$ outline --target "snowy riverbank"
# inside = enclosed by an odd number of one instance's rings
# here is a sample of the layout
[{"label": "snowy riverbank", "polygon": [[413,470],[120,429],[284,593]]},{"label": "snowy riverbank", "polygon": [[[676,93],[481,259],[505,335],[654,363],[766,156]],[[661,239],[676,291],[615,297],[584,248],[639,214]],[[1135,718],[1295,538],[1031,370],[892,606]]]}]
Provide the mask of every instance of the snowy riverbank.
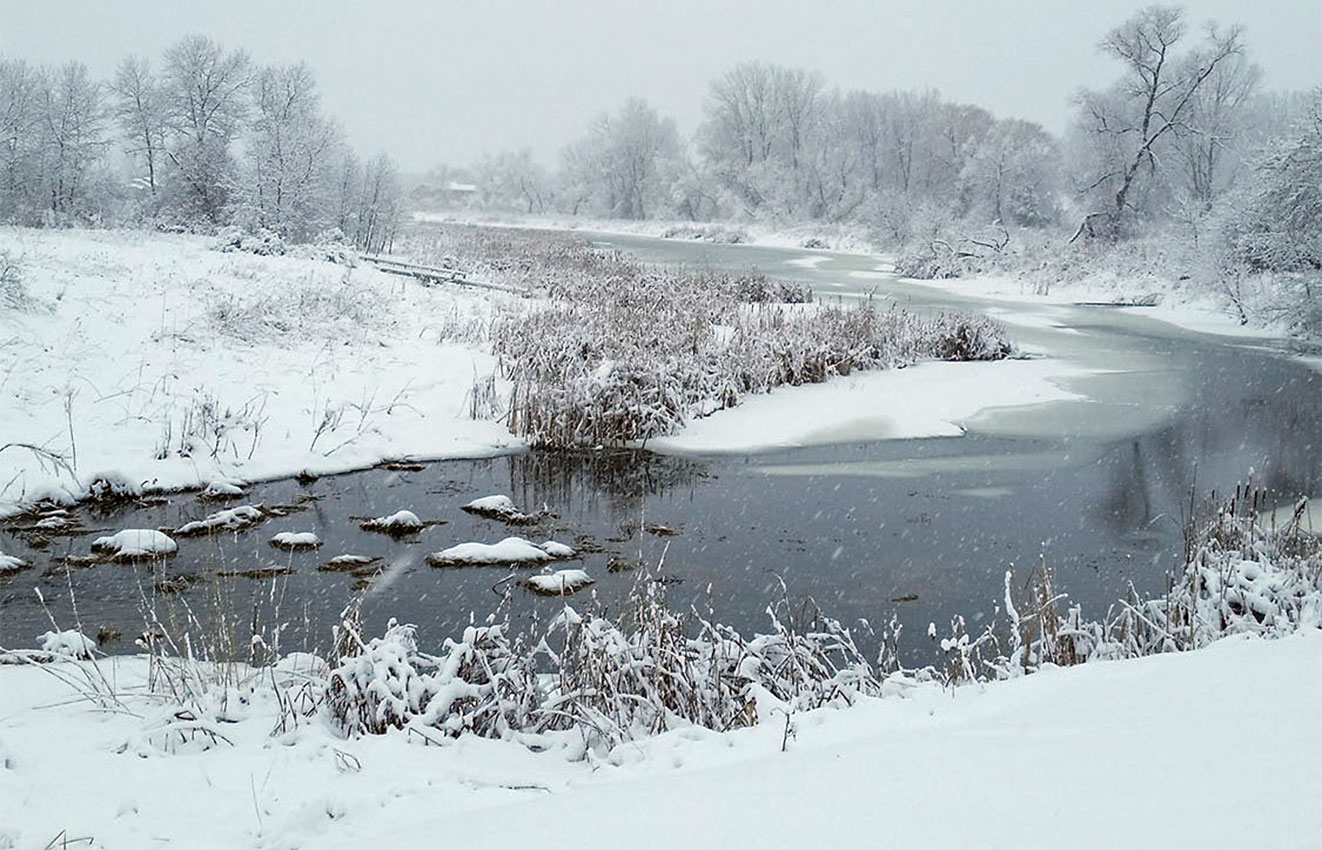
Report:
[{"label": "snowy riverbank", "polygon": [[0,514],[42,496],[64,499],[86,495],[98,479],[130,489],[199,487],[220,479],[260,480],[308,471],[322,474],[362,467],[396,456],[457,457],[489,455],[520,445],[498,422],[473,420],[469,414],[472,387],[496,367],[482,342],[500,294],[425,287],[362,265],[352,269],[326,261],[211,251],[208,238],[123,231],[46,231],[0,228],[0,250],[18,267],[26,294],[24,306],[0,310],[0,444],[17,444],[0,452]]},{"label": "snowy riverbank", "polygon": [[1315,721],[1322,698],[1322,635],[1315,630],[1273,642],[1237,636],[1197,652],[1045,671],[1024,679],[950,689],[927,683],[844,710],[826,708],[795,716],[785,753],[779,720],[724,735],[689,727],[620,747],[605,760],[569,761],[559,750],[535,753],[517,743],[463,737],[438,747],[404,733],[345,740],[318,720],[273,736],[279,713],[267,674],[232,692],[225,742],[163,750],[160,730],[174,715],[142,691],[146,660],[121,657],[98,662],[124,704],[107,710],[81,700],[60,678],[80,675],[67,663],[54,668],[0,667],[0,848],[42,848],[58,836],[116,850],[180,841],[193,848],[417,846],[442,834],[448,843],[506,847],[526,843],[612,848],[626,838],[640,847],[777,847],[786,845],[929,847],[1234,847],[1311,848],[1322,829],[1322,727]]}]

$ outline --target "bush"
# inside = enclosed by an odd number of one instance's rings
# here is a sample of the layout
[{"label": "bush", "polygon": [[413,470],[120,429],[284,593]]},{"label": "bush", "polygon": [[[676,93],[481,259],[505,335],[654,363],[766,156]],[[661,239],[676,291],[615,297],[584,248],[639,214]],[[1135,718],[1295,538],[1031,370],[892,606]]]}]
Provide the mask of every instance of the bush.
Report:
[{"label": "bush", "polygon": [[225,252],[240,251],[261,256],[281,256],[287,253],[287,247],[283,239],[277,234],[264,228],[254,233],[249,232],[240,227],[231,225],[224,228],[219,232],[212,246],[213,250]]}]

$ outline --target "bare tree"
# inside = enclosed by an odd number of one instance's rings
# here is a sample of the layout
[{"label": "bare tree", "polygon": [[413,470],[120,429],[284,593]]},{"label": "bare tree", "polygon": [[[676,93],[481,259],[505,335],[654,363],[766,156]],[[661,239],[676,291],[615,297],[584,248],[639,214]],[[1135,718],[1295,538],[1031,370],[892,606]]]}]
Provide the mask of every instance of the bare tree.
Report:
[{"label": "bare tree", "polygon": [[[1241,54],[1219,63],[1215,70],[1196,91],[1190,101],[1187,118],[1175,131],[1172,145],[1183,167],[1185,191],[1204,212],[1210,209],[1215,198],[1231,184],[1237,159],[1244,154],[1236,148],[1244,131],[1245,107],[1256,90],[1261,77],[1261,71]],[[1191,61],[1198,62],[1200,57],[1194,56]]]},{"label": "bare tree", "polygon": [[515,210],[529,214],[544,212],[548,206],[550,179],[545,170],[533,158],[531,149],[524,148],[516,152],[505,151],[493,156],[486,156],[475,166],[476,178],[482,208]]},{"label": "bare tree", "polygon": [[390,157],[383,153],[369,161],[363,170],[354,225],[354,242],[356,247],[367,252],[376,253],[390,250],[403,214],[403,195],[397,169]]},{"label": "bare tree", "polygon": [[[566,181],[571,197],[575,192],[595,206],[596,212],[612,217],[631,219],[644,219],[652,216],[668,197],[668,189],[680,172],[681,145],[673,120],[661,117],[643,98],[630,98],[614,113],[602,115],[594,125],[587,138],[566,149],[563,160],[568,176]],[[574,207],[582,207],[582,199]]]},{"label": "bare tree", "polygon": [[1222,31],[1209,25],[1204,46],[1184,57],[1175,52],[1186,32],[1182,10],[1176,7],[1149,6],[1108,34],[1100,44],[1103,52],[1121,61],[1125,75],[1109,92],[1082,92],[1078,101],[1086,131],[1098,140],[1097,150],[1103,154],[1087,191],[1102,190],[1111,194],[1107,210],[1087,217],[1075,237],[1084,232],[1115,238],[1122,232],[1124,223],[1134,212],[1133,197],[1141,173],[1156,174],[1160,169],[1158,144],[1188,125],[1197,93],[1220,67],[1243,52],[1238,28]]},{"label": "bare tree", "polygon": [[42,81],[38,72],[21,60],[0,60],[0,219],[15,222],[26,220],[39,205],[39,115],[38,102]]}]

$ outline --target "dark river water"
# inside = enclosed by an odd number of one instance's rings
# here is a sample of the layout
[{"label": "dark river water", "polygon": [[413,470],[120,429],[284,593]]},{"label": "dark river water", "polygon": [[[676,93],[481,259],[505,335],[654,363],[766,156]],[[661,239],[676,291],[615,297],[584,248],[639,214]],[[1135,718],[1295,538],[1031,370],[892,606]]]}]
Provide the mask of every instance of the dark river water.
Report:
[{"label": "dark river water", "polygon": [[[807,599],[843,622],[900,620],[907,660],[932,660],[926,625],[962,614],[974,623],[993,614],[1007,569],[1024,579],[1036,564],[1047,563],[1069,598],[1097,617],[1132,585],[1141,593],[1157,593],[1182,554],[1181,522],[1192,492],[1228,491],[1249,478],[1282,500],[1321,491],[1322,381],[1301,363],[1266,347],[1188,332],[1106,307],[1016,306],[1008,327],[1020,345],[1098,370],[1069,385],[1086,399],[994,411],[965,422],[965,437],[856,441],[742,455],[666,456],[647,452],[529,453],[479,460],[431,462],[418,469],[374,469],[307,482],[281,481],[255,486],[239,504],[292,505],[290,513],[243,532],[180,540],[180,555],[156,564],[65,565],[59,558],[87,554],[92,535],[54,536],[42,550],[12,526],[0,532],[0,550],[32,561],[33,568],[0,579],[0,647],[31,645],[53,616],[64,628],[79,620],[85,632],[122,633],[106,651],[132,651],[147,611],[173,631],[211,632],[222,619],[243,645],[253,630],[271,638],[278,625],[281,650],[326,648],[343,607],[358,599],[368,633],[379,633],[390,617],[417,624],[425,647],[496,611],[534,629],[564,603],[514,588],[505,568],[435,568],[425,563],[426,554],[465,541],[493,542],[507,535],[560,540],[584,550],[578,562],[597,582],[570,604],[620,613],[645,572],[663,575],[672,607],[698,610],[749,633],[767,627],[766,605],[781,597],[780,580],[795,605]],[[931,309],[1006,309],[989,303],[874,275],[866,258],[829,255],[814,267],[791,263],[805,251],[692,245],[628,237],[600,238],[655,261],[758,267],[847,297],[864,291]],[[152,505],[77,509],[86,530],[106,533],[123,527],[172,528],[225,506],[180,493]],[[471,498],[506,493],[522,508],[553,514],[537,527],[512,527],[459,510]],[[407,509],[436,524],[402,540],[360,530],[357,520]],[[380,557],[381,573],[369,581],[316,567],[343,552]],[[278,531],[315,531],[324,543],[317,551],[285,553],[267,544]],[[274,566],[293,571],[262,578],[218,574]]]}]

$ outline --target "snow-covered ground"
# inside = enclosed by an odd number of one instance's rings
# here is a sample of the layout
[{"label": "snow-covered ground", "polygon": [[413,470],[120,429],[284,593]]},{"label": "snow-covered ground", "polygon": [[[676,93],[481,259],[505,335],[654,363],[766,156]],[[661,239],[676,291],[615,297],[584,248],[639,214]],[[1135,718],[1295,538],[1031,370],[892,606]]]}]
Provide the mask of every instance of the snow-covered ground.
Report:
[{"label": "snow-covered ground", "polygon": [[51,668],[0,667],[0,847],[92,846],[120,850],[175,844],[192,848],[332,848],[448,846],[650,847],[1199,848],[1316,848],[1322,831],[1322,633],[1313,630],[1282,640],[1229,638],[1199,652],[1044,671],[1023,679],[948,689],[929,683],[846,709],[827,708],[793,716],[791,737],[780,720],[725,734],[687,727],[617,748],[608,758],[569,761],[562,751],[533,752],[517,743],[465,737],[435,745],[403,732],[344,740],[318,719],[274,736],[278,713],[269,685],[272,678],[296,682],[292,675],[267,673],[242,703],[235,690],[221,742],[166,746],[166,729],[188,725],[139,689],[147,668],[143,658],[100,660],[100,671],[122,697],[122,705],[105,710],[84,701],[60,679],[81,677],[68,663]]},{"label": "snow-covered ground", "polygon": [[395,456],[455,457],[488,455],[519,445],[499,423],[469,418],[470,390],[496,366],[479,342],[501,294],[430,288],[362,266],[352,269],[324,261],[212,251],[207,238],[120,231],[42,231],[0,227],[0,250],[19,264],[31,303],[25,310],[0,309],[0,444],[27,443],[60,456],[58,461],[17,445],[0,452],[0,514],[41,495],[82,496],[100,477],[111,483],[164,489],[205,485],[218,479],[259,480],[308,470],[318,474],[357,468]]}]

